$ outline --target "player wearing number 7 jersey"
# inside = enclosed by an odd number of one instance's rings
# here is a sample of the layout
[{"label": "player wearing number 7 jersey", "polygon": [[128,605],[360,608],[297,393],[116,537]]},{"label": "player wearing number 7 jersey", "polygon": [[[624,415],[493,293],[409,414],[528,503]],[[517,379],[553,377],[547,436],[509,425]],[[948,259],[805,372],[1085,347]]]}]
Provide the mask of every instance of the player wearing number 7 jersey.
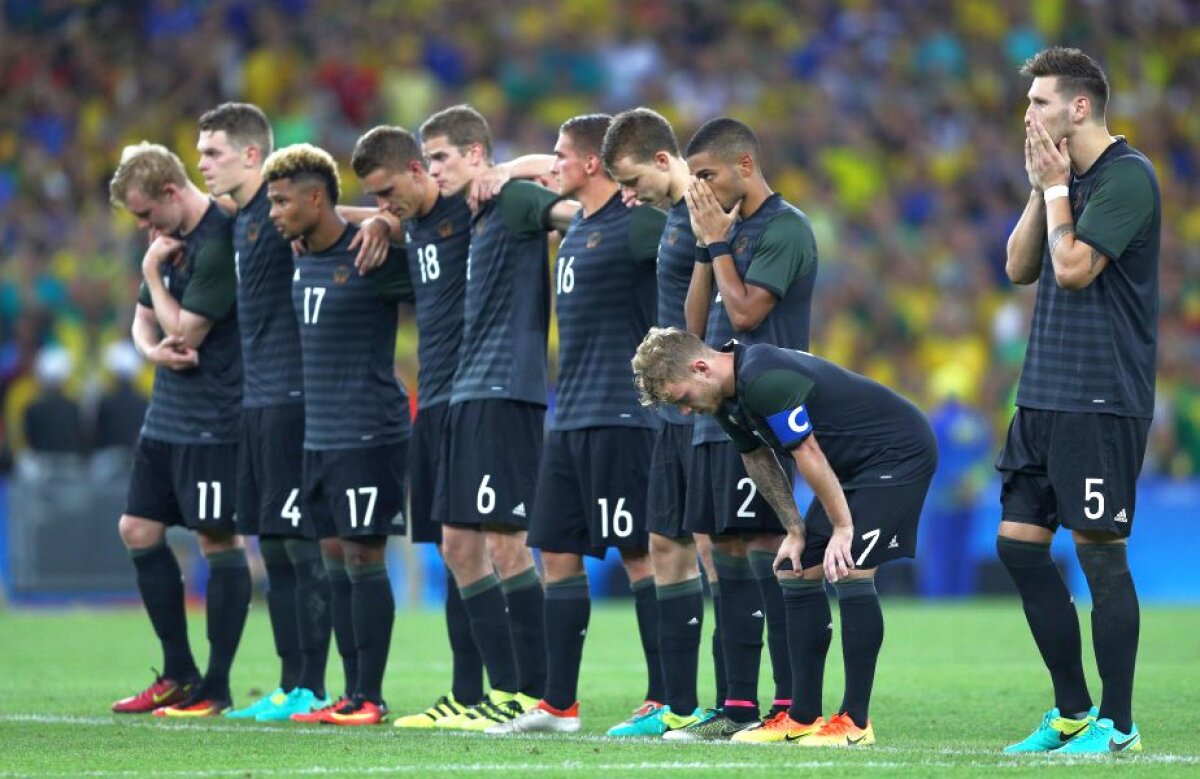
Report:
[{"label": "player wearing number 7 jersey", "polygon": [[536,706],[510,721],[493,725],[487,733],[572,732],[580,727],[577,687],[582,651],[590,616],[589,586],[582,556],[603,557],[610,546],[619,549],[636,599],[638,625],[649,678],[646,701],[663,701],[654,581],[648,554],[645,509],[650,458],[658,418],[640,405],[628,379],[628,362],[652,320],[655,301],[655,258],[667,216],[649,205],[628,208],[600,160],[600,150],[611,116],[595,114],[572,118],[561,126],[551,170],[560,180],[561,194],[582,203],[562,239],[554,269],[554,286],[560,341],[556,412],[541,460],[527,544],[540,550],[544,567],[547,676],[546,691]]},{"label": "player wearing number 7 jersey", "polygon": [[[711,415],[740,452],[746,468],[776,512],[787,533],[774,562],[786,603],[789,654],[793,680],[791,709],[778,715],[781,725],[793,721],[787,740],[806,746],[854,746],[875,742],[868,711],[876,664],[883,637],[883,621],[874,584],[875,568],[885,561],[914,555],[918,518],[937,463],[936,442],[928,421],[912,403],[885,387],[811,354],[760,344],[744,346],[732,340],[717,352],[694,336],[674,328],[654,328],[643,341],[632,363],[644,404],[673,404],[685,412]],[[826,722],[821,716],[822,681],[832,625],[823,580],[835,582],[840,607],[846,687],[838,713]],[[777,457],[795,466],[816,496],[802,519],[788,478]],[[734,740],[766,741],[770,738],[740,738],[756,731],[740,731]]]},{"label": "player wearing number 7 jersey", "polygon": [[406,455],[410,426],[407,394],[393,373],[398,302],[412,299],[412,287],[404,257],[392,256],[379,268],[361,276],[355,269],[354,239],[359,230],[345,223],[334,211],[340,186],[335,163],[326,152],[303,143],[274,152],[264,166],[273,223],[288,240],[303,239],[308,250],[296,259],[293,281],[293,301],[300,331],[304,378],[305,416],[303,510],[312,517],[322,535],[340,537],[351,586],[350,608],[357,655],[357,677],[351,698],[321,721],[343,725],[378,724],[387,716],[382,690],[395,608],[384,556],[387,536],[404,533]]}]

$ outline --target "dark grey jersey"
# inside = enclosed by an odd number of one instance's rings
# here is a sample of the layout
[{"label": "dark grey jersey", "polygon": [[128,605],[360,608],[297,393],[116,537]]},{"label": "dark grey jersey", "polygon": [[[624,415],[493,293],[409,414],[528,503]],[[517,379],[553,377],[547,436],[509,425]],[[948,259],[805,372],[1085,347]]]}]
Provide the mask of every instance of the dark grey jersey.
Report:
[{"label": "dark grey jersey", "polygon": [[266,196],[267,187],[264,183],[248,204],[236,214],[234,226],[234,254],[238,283],[237,312],[242,341],[244,372],[243,406],[264,407],[303,402],[303,385],[299,333],[292,305],[293,252],[290,244],[278,231],[269,219],[270,203]]},{"label": "dark grey jersey", "polygon": [[[686,331],[685,307],[687,294],[694,268],[695,242],[686,201],[681,198],[668,212],[666,223],[660,239],[657,257],[657,309],[656,324],[660,327],[674,327]],[[684,415],[673,406],[667,405],[659,409],[660,418],[673,424],[692,424],[693,417]]]},{"label": "dark grey jersey", "polygon": [[319,450],[375,447],[407,439],[410,433],[410,415],[407,393],[394,374],[398,301],[412,300],[412,287],[405,259],[396,248],[382,266],[364,277],[353,266],[357,251],[348,247],[358,228],[348,225],[340,239],[326,251],[307,253],[296,258],[293,279],[293,303],[300,330],[303,362],[305,405],[305,449]]},{"label": "dark grey jersey", "polygon": [[[144,437],[169,443],[192,444],[237,443],[240,435],[243,371],[238,324],[235,311],[236,281],[232,243],[233,219],[212,202],[199,224],[184,237],[184,258],[180,263],[166,262],[159,266],[164,284],[183,309],[211,320],[212,326],[198,350],[199,364],[197,368],[180,371],[157,367],[154,386],[142,431]],[[140,305],[153,306],[149,292],[143,283],[139,298]]]}]

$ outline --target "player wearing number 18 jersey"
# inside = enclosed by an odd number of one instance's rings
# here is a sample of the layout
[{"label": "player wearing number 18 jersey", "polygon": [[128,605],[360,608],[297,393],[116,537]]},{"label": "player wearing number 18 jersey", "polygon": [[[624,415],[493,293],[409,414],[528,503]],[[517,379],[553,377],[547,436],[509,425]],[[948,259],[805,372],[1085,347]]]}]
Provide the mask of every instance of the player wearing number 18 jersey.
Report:
[{"label": "player wearing number 18 jersey", "polygon": [[[774,562],[786,599],[789,654],[794,681],[792,705],[773,722],[734,735],[734,740],[767,741],[772,730],[794,731],[787,736],[802,746],[848,746],[875,742],[867,712],[884,625],[872,577],[878,564],[915,553],[917,522],[936,464],[936,443],[929,423],[913,404],[887,388],[807,353],[763,344],[744,346],[733,340],[718,352],[678,329],[655,329],[642,341],[632,366],[645,403],[672,403],[684,411],[711,415],[731,439],[766,499],[770,501],[788,534]],[[845,694],[837,715],[825,722],[821,713],[821,692],[831,619],[822,579],[835,582],[840,606],[846,678]],[[790,480],[776,457],[792,462],[816,496],[801,520]]]},{"label": "player wearing number 18 jersey", "polygon": [[555,266],[555,296],[560,338],[556,412],[542,458],[527,543],[541,551],[546,585],[546,623],[547,685],[540,703],[514,720],[494,725],[487,732],[497,734],[531,731],[571,732],[579,728],[577,685],[582,650],[590,615],[589,587],[582,556],[603,556],[609,547],[618,547],[635,594],[638,622],[650,680],[646,700],[658,702],[663,699],[653,578],[648,558],[645,525],[646,478],[657,418],[641,406],[628,382],[628,361],[652,319],[655,289],[655,255],[666,216],[649,206],[625,207],[617,185],[605,172],[598,154],[611,117],[600,114],[575,117],[561,125],[552,172],[559,177],[562,195],[580,200],[582,207],[572,219],[561,244]]},{"label": "player wearing number 18 jersey", "polygon": [[[432,519],[433,499],[454,374],[457,367],[462,337],[467,255],[469,246],[471,213],[462,196],[443,196],[425,166],[420,144],[407,129],[380,125],[359,139],[350,162],[365,191],[375,197],[380,209],[403,222],[410,275],[413,280],[418,338],[418,412],[413,424],[408,466],[410,507],[408,525],[413,543],[436,543],[441,552],[441,525]],[[459,592],[447,567],[446,623],[452,655],[452,690],[421,713],[396,718],[394,726],[404,728],[432,728],[478,704],[483,696],[482,664]]]},{"label": "player wearing number 18 jersey", "polygon": [[404,532],[406,450],[410,429],[407,395],[393,373],[398,301],[411,300],[413,289],[402,257],[390,257],[381,268],[361,276],[354,267],[356,252],[350,248],[357,230],[343,222],[334,211],[340,187],[335,164],[325,151],[303,144],[281,149],[268,158],[264,169],[273,223],[287,239],[303,238],[308,250],[297,259],[293,279],[293,301],[299,325],[304,369],[305,419],[303,507],[324,534],[340,537],[352,588],[350,606],[358,655],[357,677],[352,698],[322,720],[334,724],[355,725],[380,723],[387,714],[381,690],[394,617],[394,604],[384,556],[387,536]]}]

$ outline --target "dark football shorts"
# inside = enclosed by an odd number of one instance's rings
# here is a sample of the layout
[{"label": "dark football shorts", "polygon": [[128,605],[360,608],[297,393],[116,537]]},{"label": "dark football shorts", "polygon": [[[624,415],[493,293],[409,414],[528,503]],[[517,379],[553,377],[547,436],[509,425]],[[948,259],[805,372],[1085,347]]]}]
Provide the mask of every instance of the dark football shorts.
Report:
[{"label": "dark football shorts", "polygon": [[1001,500],[1004,520],[1035,525],[1055,531],[1060,526],[1079,531],[1100,531],[1126,537],[1131,533],[1135,514],[1136,484],[1143,464],[1151,420],[1098,413],[1079,413],[1018,408],[1009,426],[1006,443],[995,464],[1002,477]]},{"label": "dark football shorts", "polygon": [[[854,538],[851,548],[851,556],[857,569],[872,569],[889,560],[915,557],[919,519],[933,474],[917,482],[896,485],[843,488],[854,525]],[[832,526],[824,506],[814,497],[805,514],[806,542],[801,561],[804,569],[822,564],[826,548],[832,533]]]},{"label": "dark football shorts", "polygon": [[347,539],[401,535],[405,532],[407,440],[394,443],[364,448],[317,450],[304,450],[303,485],[303,512],[311,516],[318,537],[336,537]]},{"label": "dark football shorts", "polygon": [[466,401],[450,405],[446,431],[442,441],[443,453],[436,483],[433,517],[442,524],[478,528],[484,525],[498,525],[526,529],[533,507],[538,468],[543,444],[545,408],[535,404],[503,399]]},{"label": "dark football shorts", "polygon": [[315,538],[316,528],[304,520],[300,496],[302,483],[303,445],[305,420],[303,403],[296,403],[277,406],[243,408],[243,429],[239,452],[237,511],[237,532],[245,535]]},{"label": "dark football shorts", "polygon": [[648,473],[655,432],[649,428],[606,427],[550,432],[540,464],[533,512],[526,545],[548,552],[570,553],[603,558],[608,547],[643,550],[648,548],[645,518]]},{"label": "dark football shorts", "polygon": [[664,422],[656,433],[650,463],[646,515],[646,528],[648,532],[674,539],[691,539],[691,532],[684,529],[684,516],[688,490],[688,475],[694,447],[692,443],[693,425]]},{"label": "dark football shorts", "polygon": [[784,531],[775,513],[747,474],[741,455],[731,442],[697,444],[694,449],[687,481],[687,497],[685,510],[684,527],[687,531],[712,535],[729,535],[769,533],[780,534]]},{"label": "dark football shorts", "polygon": [[441,444],[446,433],[449,403],[445,402],[420,408],[412,426],[412,436],[409,443],[408,475],[410,507],[409,512],[409,532],[413,543],[440,543],[442,538],[441,525],[432,518],[437,476],[444,451]]},{"label": "dark football shorts", "polygon": [[126,514],[170,525],[180,525],[196,531],[212,531],[223,534],[231,534],[237,531],[236,505],[238,445],[234,443],[200,444],[176,444],[140,437],[135,448],[125,510]]}]

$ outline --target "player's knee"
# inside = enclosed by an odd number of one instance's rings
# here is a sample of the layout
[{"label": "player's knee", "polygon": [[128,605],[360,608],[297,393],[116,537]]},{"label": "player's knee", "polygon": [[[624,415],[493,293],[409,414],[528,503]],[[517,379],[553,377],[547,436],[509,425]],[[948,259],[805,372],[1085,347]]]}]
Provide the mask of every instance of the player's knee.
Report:
[{"label": "player's knee", "polygon": [[217,533],[202,531],[197,533],[197,539],[201,552],[206,555],[228,551],[243,547],[242,537],[231,533]]},{"label": "player's knee", "polygon": [[344,561],[347,566],[360,566],[377,564],[384,561],[386,554],[386,537],[371,538],[359,538],[353,541],[343,540]]},{"label": "player's knee", "polygon": [[129,515],[122,515],[118,524],[118,530],[122,541],[127,549],[143,549],[158,545],[164,541],[166,528],[160,523]]},{"label": "player's knee", "polygon": [[1076,547],[1077,556],[1086,578],[1091,583],[1129,574],[1127,558],[1127,544],[1120,542],[1111,542],[1107,543],[1079,543]]},{"label": "player's knee", "polygon": [[997,537],[996,548],[998,558],[1006,569],[1036,568],[1046,566],[1053,565],[1049,543],[1042,543],[1020,540],[1001,535]]},{"label": "player's knee", "polygon": [[649,555],[644,552],[631,553],[627,551],[622,551],[622,561],[629,577],[630,581],[637,581],[654,574],[654,569],[651,563]]}]

